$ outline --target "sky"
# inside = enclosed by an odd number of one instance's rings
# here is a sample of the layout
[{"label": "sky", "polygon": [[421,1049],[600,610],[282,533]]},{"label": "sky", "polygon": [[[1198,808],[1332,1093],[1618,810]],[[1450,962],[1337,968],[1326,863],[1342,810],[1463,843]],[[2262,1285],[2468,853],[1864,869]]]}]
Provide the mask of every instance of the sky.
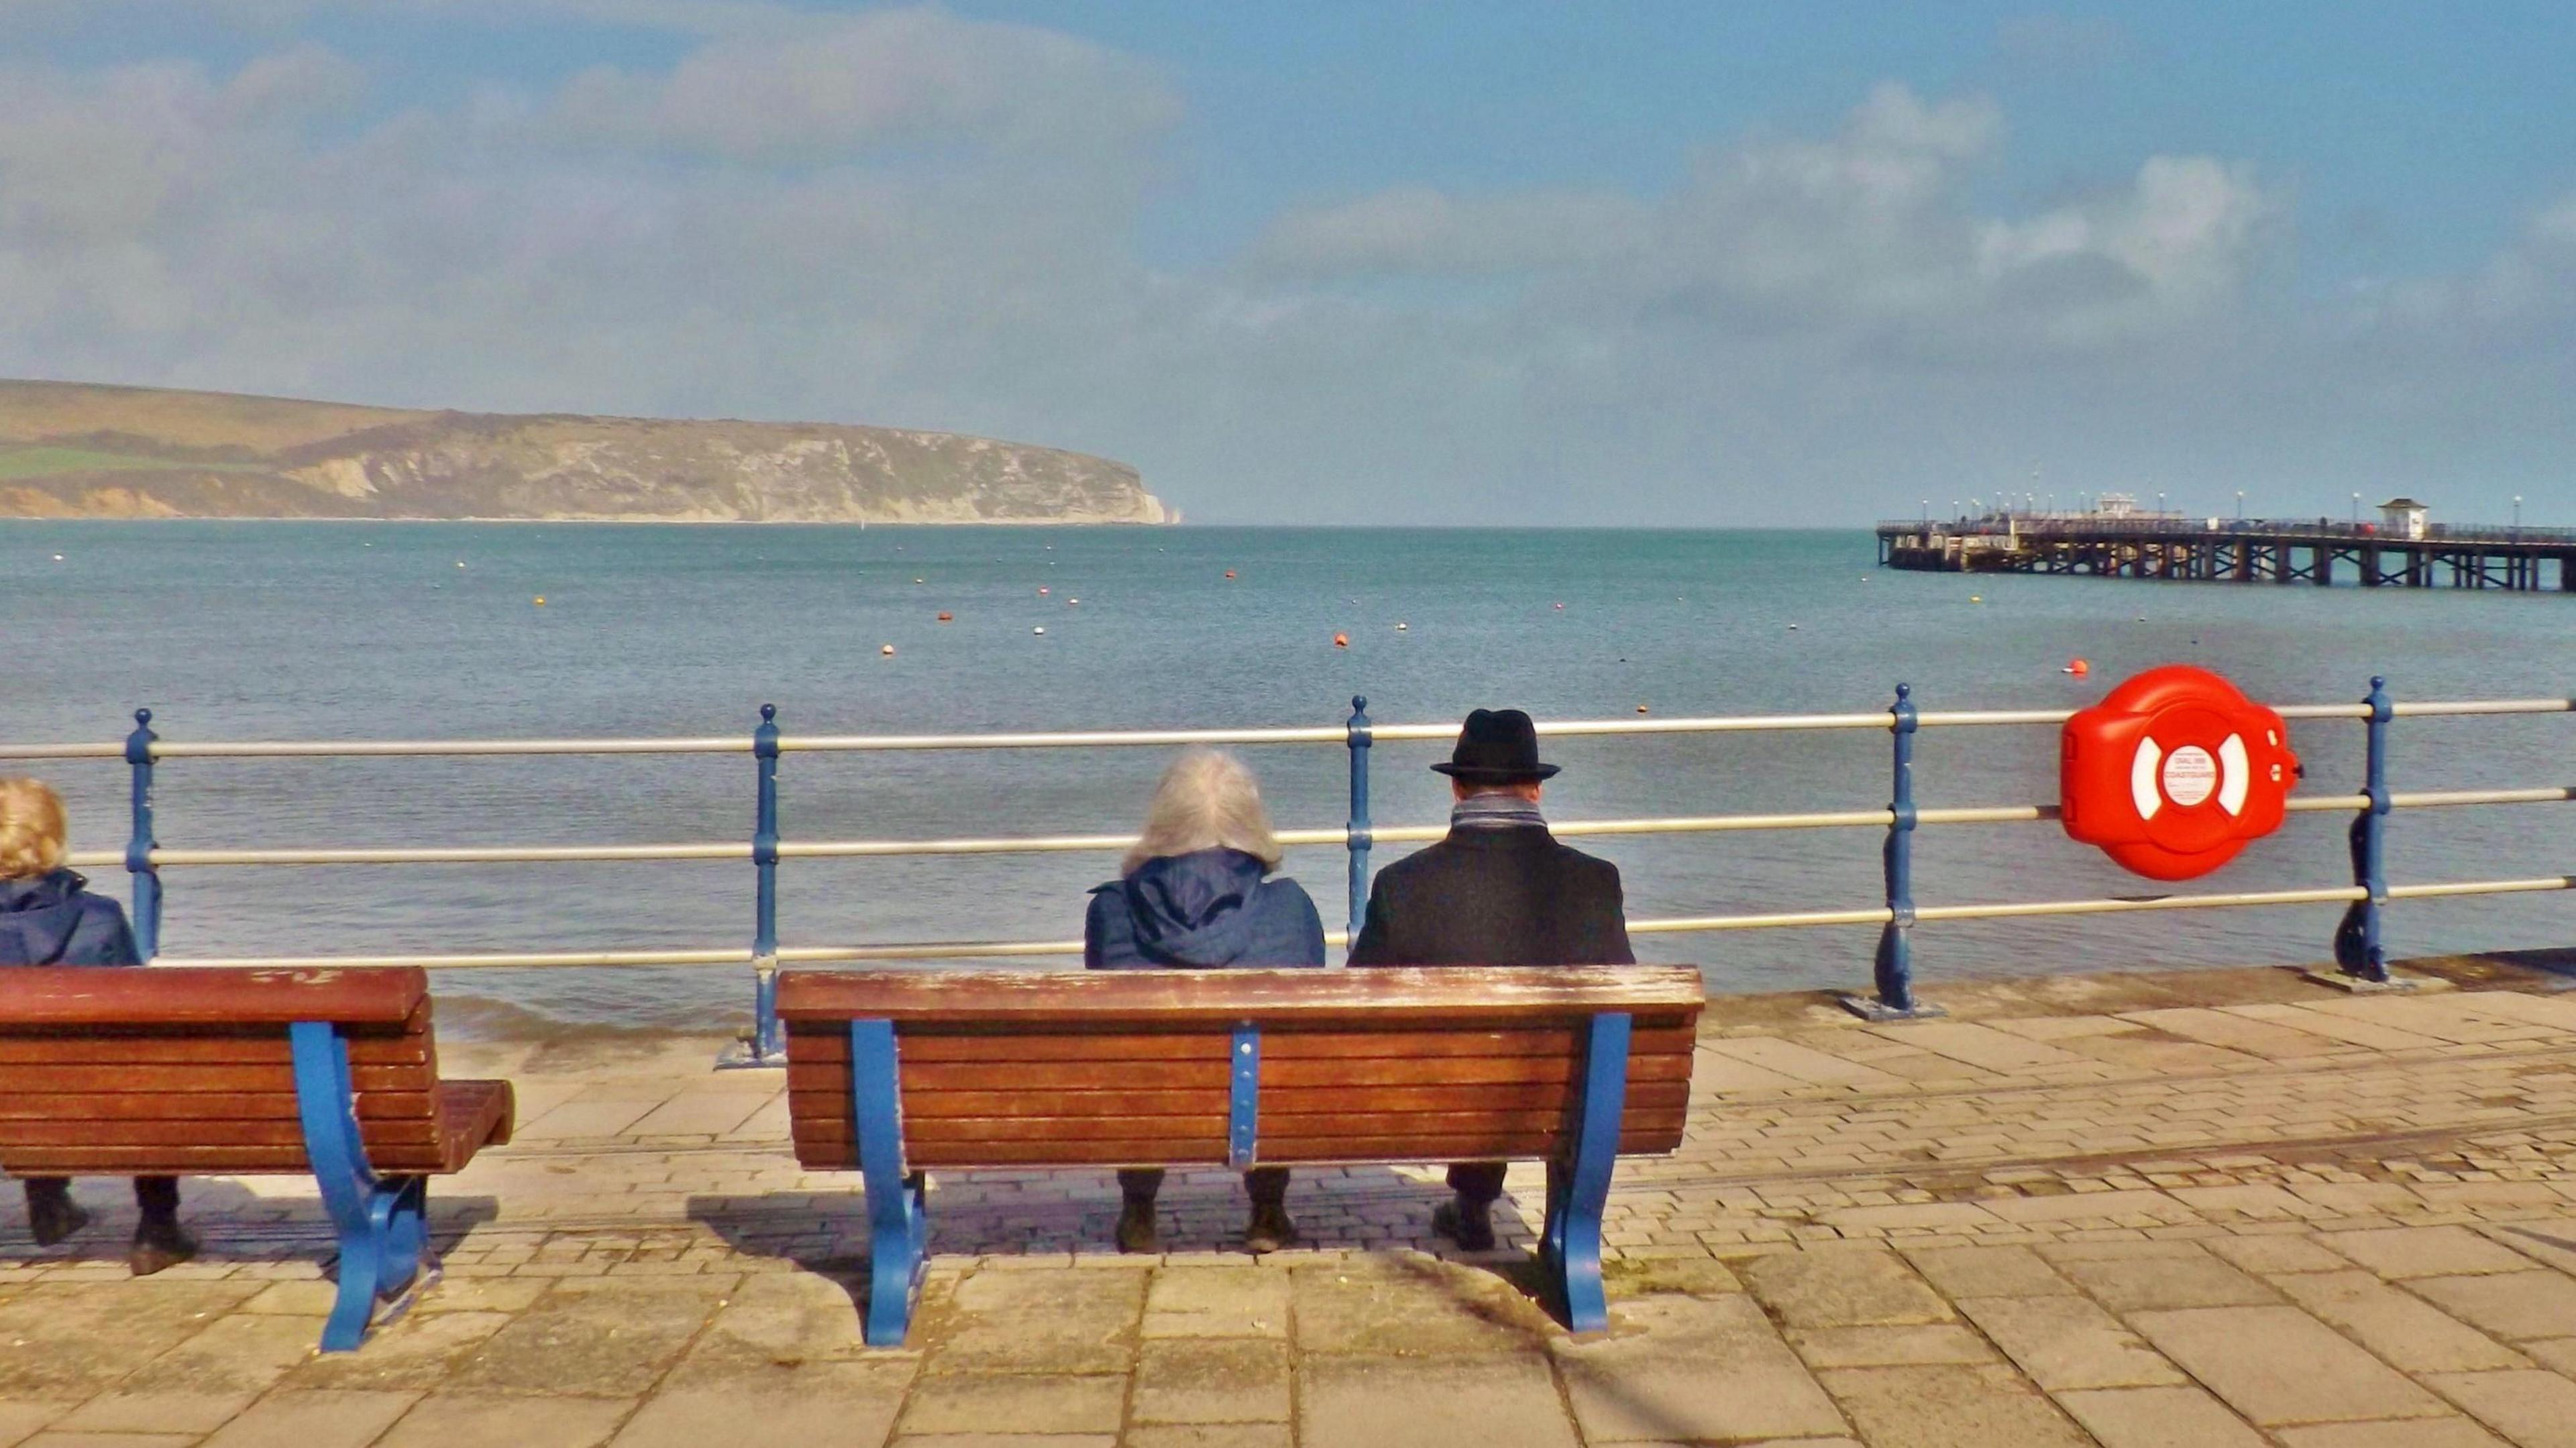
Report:
[{"label": "sky", "polygon": [[2410,492],[2447,519],[2576,523],[2576,28],[2576,8],[2559,3],[2210,5],[1414,3],[961,0],[937,7],[709,0],[0,0],[0,374],[261,392],[409,406],[871,423],[992,435],[1117,457],[1196,523],[1836,527],[2027,492],[2063,505],[2112,489],[2207,513],[2316,516]]}]

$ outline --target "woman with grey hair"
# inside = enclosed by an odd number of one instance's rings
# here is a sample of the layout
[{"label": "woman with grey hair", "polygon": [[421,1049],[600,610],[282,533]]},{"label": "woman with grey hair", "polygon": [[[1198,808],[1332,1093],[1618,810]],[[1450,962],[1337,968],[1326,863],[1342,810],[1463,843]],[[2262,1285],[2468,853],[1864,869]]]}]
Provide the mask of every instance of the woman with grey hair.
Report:
[{"label": "woman with grey hair", "polygon": [[[1094,888],[1085,924],[1085,964],[1089,969],[1122,969],[1322,966],[1325,959],[1322,926],[1314,902],[1293,880],[1272,875],[1282,855],[1251,771],[1230,754],[1194,747],[1168,767],[1153,797],[1141,838],[1125,857],[1121,878]],[[1253,1168],[1245,1178],[1252,1209],[1244,1244],[1255,1253],[1277,1250],[1295,1240],[1284,1202],[1289,1176],[1287,1168]],[[1118,1171],[1124,1202],[1116,1237],[1123,1252],[1160,1250],[1154,1205],[1164,1171],[1149,1168]]]}]

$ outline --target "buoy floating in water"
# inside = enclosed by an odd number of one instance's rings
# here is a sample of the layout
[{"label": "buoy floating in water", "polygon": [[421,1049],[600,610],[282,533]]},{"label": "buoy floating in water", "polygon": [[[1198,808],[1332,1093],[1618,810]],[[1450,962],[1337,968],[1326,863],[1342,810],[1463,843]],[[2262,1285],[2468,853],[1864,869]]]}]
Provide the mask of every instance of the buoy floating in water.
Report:
[{"label": "buoy floating in water", "polygon": [[1337,632],[1333,636],[1333,645],[1337,648],[1347,648],[1349,644],[1347,633]]},{"label": "buoy floating in water", "polygon": [[1649,705],[1641,703],[1636,706],[1636,713],[1641,715],[1649,713]]},{"label": "buoy floating in water", "polygon": [[533,599],[533,605],[540,607],[545,606],[546,600],[543,595],[536,595]]},{"label": "buoy floating in water", "polygon": [[1973,604],[1982,604],[1983,600],[1981,595],[1971,595],[1969,602]]},{"label": "buoy floating in water", "polygon": [[1799,628],[1799,624],[1791,623],[1786,626],[1789,631],[1797,631]]},{"label": "buoy floating in water", "polygon": [[65,555],[58,553],[51,556],[53,561],[60,562],[65,561]]},{"label": "buoy floating in water", "polygon": [[1033,628],[1033,635],[1043,636],[1047,630],[1042,626],[1037,626]]},{"label": "buoy floating in water", "polygon": [[1553,605],[1555,610],[1560,611],[1564,610],[1565,606],[1564,602],[1557,602]]},{"label": "buoy floating in water", "polygon": [[1077,598],[1069,598],[1066,602],[1068,606],[1078,606],[1081,601]]},{"label": "buoy floating in water", "polygon": [[880,652],[881,656],[891,657],[895,655],[896,651],[895,647],[890,643],[881,645]]},{"label": "buoy floating in water", "polygon": [[916,585],[924,583],[924,579],[920,577],[917,577],[913,580]]},{"label": "buoy floating in water", "polygon": [[1048,596],[1051,592],[1051,588],[1044,586],[1040,586],[1037,590],[1038,596]]},{"label": "buoy floating in water", "polygon": [[459,569],[465,569],[467,566],[463,560],[457,560],[454,566]]},{"label": "buoy floating in water", "polygon": [[1236,571],[1230,569],[1224,571],[1223,577],[1228,580],[1234,580],[1237,576]]},{"label": "buoy floating in water", "polygon": [[1409,631],[1409,623],[1399,621],[1394,627],[1396,631]]},{"label": "buoy floating in water", "polygon": [[936,616],[936,621],[944,623],[953,621],[953,613],[949,611],[939,611]]},{"label": "buoy floating in water", "polygon": [[2075,677],[2084,677],[2089,675],[2090,668],[2089,663],[2086,659],[2078,657],[2072,659],[2063,667],[2062,672]]}]

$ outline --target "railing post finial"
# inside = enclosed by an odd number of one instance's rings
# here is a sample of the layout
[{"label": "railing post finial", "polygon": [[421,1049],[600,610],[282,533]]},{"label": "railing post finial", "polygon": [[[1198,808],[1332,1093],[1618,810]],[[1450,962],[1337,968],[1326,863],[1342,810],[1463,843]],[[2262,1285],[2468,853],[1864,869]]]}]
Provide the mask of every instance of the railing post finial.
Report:
[{"label": "railing post finial", "polygon": [[131,878],[132,928],[139,957],[147,964],[157,955],[163,903],[161,884],[152,855],[157,848],[155,817],[153,747],[159,738],[150,726],[153,716],[150,708],[137,708],[133,715],[136,727],[125,739],[124,756],[131,769],[131,829],[124,862]]}]

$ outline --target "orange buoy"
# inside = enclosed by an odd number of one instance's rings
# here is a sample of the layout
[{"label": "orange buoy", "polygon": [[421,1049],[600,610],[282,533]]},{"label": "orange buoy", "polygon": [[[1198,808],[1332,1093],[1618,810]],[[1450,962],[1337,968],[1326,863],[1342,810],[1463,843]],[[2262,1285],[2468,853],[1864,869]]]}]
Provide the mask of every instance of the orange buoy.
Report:
[{"label": "orange buoy", "polygon": [[1333,635],[1333,645],[1337,648],[1347,648],[1349,644],[1347,633],[1337,632]]},{"label": "orange buoy", "polygon": [[890,643],[881,645],[880,655],[889,657],[893,656],[896,652],[895,646]]},{"label": "orange buoy", "polygon": [[544,595],[536,595],[533,599],[533,606],[544,606],[546,602]]},{"label": "orange buoy", "polygon": [[1237,576],[1236,571],[1229,569],[1224,571],[1224,578],[1228,580],[1234,580]]},{"label": "orange buoy", "polygon": [[944,623],[953,621],[953,613],[949,611],[940,611],[936,616],[936,621]]},{"label": "orange buoy", "polygon": [[2062,672],[2075,677],[2084,677],[2089,675],[2090,668],[2089,662],[2081,657],[2077,657],[2070,660],[2064,667]]}]

